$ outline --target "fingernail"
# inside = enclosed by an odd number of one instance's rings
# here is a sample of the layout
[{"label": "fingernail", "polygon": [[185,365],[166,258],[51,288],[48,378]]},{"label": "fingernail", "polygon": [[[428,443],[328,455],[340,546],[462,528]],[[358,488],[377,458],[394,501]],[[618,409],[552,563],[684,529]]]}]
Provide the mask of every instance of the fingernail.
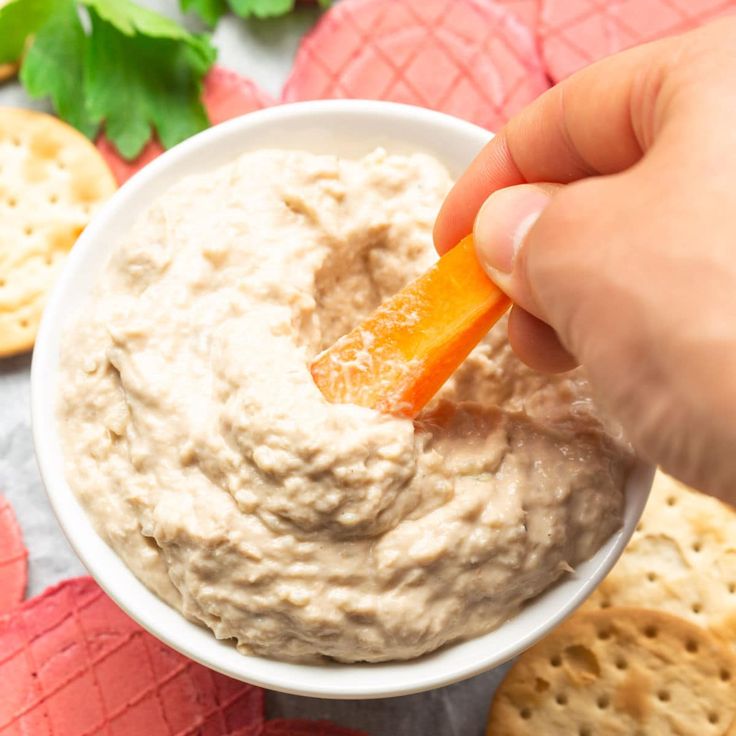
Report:
[{"label": "fingernail", "polygon": [[512,273],[517,255],[527,234],[549,201],[549,195],[537,186],[531,185],[519,185],[496,191],[486,200],[479,211],[474,224],[474,237],[477,257],[484,270],[495,280]]}]

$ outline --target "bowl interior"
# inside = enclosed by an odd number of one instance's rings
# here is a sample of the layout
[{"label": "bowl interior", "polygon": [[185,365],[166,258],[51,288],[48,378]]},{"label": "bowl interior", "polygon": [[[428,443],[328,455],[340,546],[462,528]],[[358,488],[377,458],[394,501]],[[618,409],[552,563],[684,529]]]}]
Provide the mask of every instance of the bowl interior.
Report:
[{"label": "bowl interior", "polygon": [[265,147],[291,148],[355,157],[382,145],[391,152],[427,152],[443,162],[456,178],[490,137],[487,131],[451,117],[425,110],[396,104],[361,101],[329,101],[286,105],[252,113],[201,133],[160,157],[120,189],[85,231],[74,248],[46,308],[37,339],[32,368],[32,409],[34,440],[40,468],[51,504],[68,539],[95,579],[122,608],[150,632],[184,654],[224,674],[268,688],[301,695],[335,698],[368,698],[401,695],[450,684],[498,665],[526,649],[583,601],[618,558],[642,513],[653,475],[653,468],[638,463],[628,483],[624,526],[591,558],[495,631],[406,663],[300,665],[241,655],[229,642],[217,641],[209,631],[186,620],[141,584],[105,542],[98,536],[64,478],[62,453],[55,419],[59,349],[65,328],[81,307],[120,235],[128,230],[137,213],[184,175],[202,172],[226,163],[242,152]]}]

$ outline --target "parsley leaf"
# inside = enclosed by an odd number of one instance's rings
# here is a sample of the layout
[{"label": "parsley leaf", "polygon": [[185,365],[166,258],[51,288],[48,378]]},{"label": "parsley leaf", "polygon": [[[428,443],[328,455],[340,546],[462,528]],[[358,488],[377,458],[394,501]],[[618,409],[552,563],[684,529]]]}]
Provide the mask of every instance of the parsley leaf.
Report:
[{"label": "parsley leaf", "polygon": [[0,63],[14,62],[21,57],[27,38],[46,22],[54,10],[56,0],[14,0],[0,7]]},{"label": "parsley leaf", "polygon": [[79,0],[80,3],[95,11],[97,15],[126,35],[132,36],[138,33],[148,36],[181,40],[198,45],[202,37],[191,34],[185,29],[169,18],[139,5],[129,0]]},{"label": "parsley leaf", "polygon": [[201,18],[206,23],[213,27],[225,13],[229,11],[227,0],[180,0],[181,9],[184,11],[194,10]]},{"label": "parsley leaf", "polygon": [[282,15],[287,13],[294,8],[295,0],[229,0],[232,10],[241,17],[246,18],[252,16],[259,18],[264,18]]},{"label": "parsley leaf", "polygon": [[[246,18],[252,17],[261,18],[266,18],[284,15],[294,9],[296,0],[180,0],[180,5],[183,11],[194,10],[207,24],[214,25],[229,9],[241,17]],[[332,0],[317,0],[319,5],[323,8],[330,7]]]},{"label": "parsley leaf", "polygon": [[86,50],[84,84],[88,110],[94,119],[105,121],[106,134],[125,158],[134,158],[151,136],[151,126],[155,127],[162,144],[168,148],[208,126],[209,122],[201,101],[202,79],[214,60],[215,52],[207,37],[190,34],[171,20],[135,5],[129,0],[82,0],[89,10],[91,30]]},{"label": "parsley leaf", "polygon": [[[208,126],[209,122],[200,99],[202,91],[202,79],[214,61],[216,53],[208,37],[191,34],[173,21],[128,0],[80,0],[88,9],[92,26],[85,69],[85,86],[88,106],[92,114],[105,119],[107,134],[125,157],[135,157],[150,136],[149,126],[153,123],[163,145],[168,148]],[[126,90],[126,99],[120,98],[119,89]]]},{"label": "parsley leaf", "polygon": [[79,103],[83,79],[83,64],[86,40],[74,0],[56,0],[56,5],[44,24],[36,30],[33,42],[24,59],[21,74],[21,81],[30,95],[35,98],[50,96],[56,110],[60,117],[90,137],[95,135],[99,127],[88,113],[85,105]]},{"label": "parsley leaf", "polygon": [[103,122],[109,139],[126,158],[135,158],[155,130],[164,146],[169,147],[208,126],[209,122],[201,101],[203,77],[214,62],[216,52],[207,36],[192,34],[168,18],[138,5],[130,0],[12,0],[0,8],[0,62],[14,61],[23,56],[20,80],[33,98],[49,96],[59,116],[92,138]]}]

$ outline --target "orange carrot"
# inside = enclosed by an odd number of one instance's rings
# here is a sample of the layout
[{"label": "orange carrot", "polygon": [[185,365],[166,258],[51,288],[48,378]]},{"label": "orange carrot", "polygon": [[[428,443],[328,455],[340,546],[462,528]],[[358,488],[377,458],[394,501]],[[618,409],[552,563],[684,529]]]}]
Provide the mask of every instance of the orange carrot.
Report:
[{"label": "orange carrot", "polygon": [[448,252],[427,272],[384,303],[362,323],[317,356],[311,366],[312,376],[325,397],[332,403],[351,403],[410,418],[418,414],[510,305],[508,297],[490,281],[476,259],[472,236],[468,236]]}]

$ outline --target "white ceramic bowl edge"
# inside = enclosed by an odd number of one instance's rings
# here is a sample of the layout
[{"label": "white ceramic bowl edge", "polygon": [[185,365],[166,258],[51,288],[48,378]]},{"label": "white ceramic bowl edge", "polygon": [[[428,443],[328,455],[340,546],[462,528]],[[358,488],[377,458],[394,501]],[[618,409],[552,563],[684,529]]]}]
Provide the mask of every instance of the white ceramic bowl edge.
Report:
[{"label": "white ceramic bowl edge", "polygon": [[73,548],[100,585],[134,619],[153,634],[182,653],[229,676],[283,692],[327,698],[374,698],[402,695],[447,685],[501,664],[527,648],[574,610],[589,594],[610,569],[628,541],[644,508],[654,469],[638,462],[627,484],[627,501],[623,527],[590,559],[493,632],[411,661],[380,664],[301,665],[241,655],[229,642],[217,641],[210,632],[188,621],[145,588],[97,534],[64,478],[64,466],[57,428],[56,407],[59,350],[69,318],[80,309],[120,235],[128,229],[134,216],[182,176],[215,168],[243,151],[266,147],[293,148],[351,156],[363,155],[379,145],[396,152],[424,151],[444,162],[453,176],[459,175],[491,135],[487,131],[455,118],[419,108],[382,102],[337,100],[290,104],[255,112],[207,130],[172,149],[147,166],[117,192],[80,237],[52,294],[40,327],[32,364],[32,414],[34,441],[40,469],[52,506]]}]

